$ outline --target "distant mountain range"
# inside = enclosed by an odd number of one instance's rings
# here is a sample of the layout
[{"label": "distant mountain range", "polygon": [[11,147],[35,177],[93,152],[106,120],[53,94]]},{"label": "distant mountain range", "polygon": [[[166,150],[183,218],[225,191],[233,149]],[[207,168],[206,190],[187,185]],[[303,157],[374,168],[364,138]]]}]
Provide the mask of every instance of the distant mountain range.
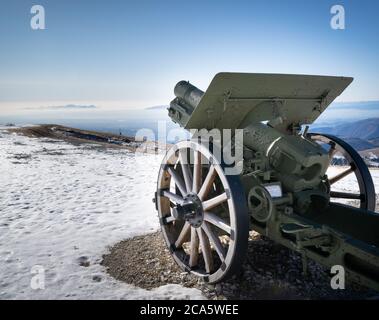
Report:
[{"label": "distant mountain range", "polygon": [[72,104],[68,104],[66,105],[47,106],[33,107],[29,107],[24,109],[27,110],[74,110],[76,109],[80,110],[87,109],[94,109],[98,108],[94,105],[84,105]]},{"label": "distant mountain range", "polygon": [[311,131],[319,133],[323,133],[330,134],[340,137],[354,147],[357,151],[361,151],[369,149],[379,148],[379,118],[371,118],[369,119],[361,120],[353,122],[339,124],[335,126],[319,126],[321,127],[314,126]]}]

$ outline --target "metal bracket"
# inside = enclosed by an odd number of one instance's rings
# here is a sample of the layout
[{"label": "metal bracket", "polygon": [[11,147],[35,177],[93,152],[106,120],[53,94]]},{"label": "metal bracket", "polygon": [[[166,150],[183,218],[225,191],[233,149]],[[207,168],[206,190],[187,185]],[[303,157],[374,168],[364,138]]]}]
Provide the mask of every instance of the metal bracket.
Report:
[{"label": "metal bracket", "polygon": [[240,98],[242,97],[229,97],[225,100],[233,102],[252,101],[260,101],[275,102],[279,102],[284,103],[287,101],[307,101],[321,103],[327,96],[326,97],[318,98],[300,98],[302,97],[296,98],[275,97],[269,98],[246,97]]},{"label": "metal bracket", "polygon": [[304,240],[301,240],[297,241],[297,244],[299,248],[302,248],[312,246],[319,247],[324,246],[328,244],[330,244],[331,240],[329,235],[321,235],[316,237]]}]

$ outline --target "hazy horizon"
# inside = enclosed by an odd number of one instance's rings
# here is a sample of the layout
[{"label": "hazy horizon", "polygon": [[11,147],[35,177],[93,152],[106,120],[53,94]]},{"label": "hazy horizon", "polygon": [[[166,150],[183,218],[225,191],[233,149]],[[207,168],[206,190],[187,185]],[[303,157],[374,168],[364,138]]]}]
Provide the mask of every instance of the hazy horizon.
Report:
[{"label": "hazy horizon", "polygon": [[[132,136],[140,129],[150,129],[157,135],[159,124],[163,122],[168,130],[180,127],[173,123],[169,117],[165,105],[160,106],[130,109],[121,109],[112,111],[92,105],[86,105],[62,106],[56,105],[49,109],[44,108],[28,109],[24,109],[21,114],[15,114],[6,116],[0,113],[0,125],[10,123],[18,125],[37,124],[56,124],[74,127],[82,129],[112,132]],[[326,110],[315,122],[311,128],[331,126],[351,122],[372,118],[379,118],[379,101],[366,101],[364,102],[334,102]]]}]

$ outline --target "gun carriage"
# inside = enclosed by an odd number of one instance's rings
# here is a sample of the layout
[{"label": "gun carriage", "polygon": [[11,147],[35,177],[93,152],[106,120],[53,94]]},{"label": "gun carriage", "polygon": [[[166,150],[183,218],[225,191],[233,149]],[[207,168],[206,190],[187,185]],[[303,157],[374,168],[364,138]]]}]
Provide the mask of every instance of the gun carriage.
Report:
[{"label": "gun carriage", "polygon": [[[328,267],[342,265],[350,279],[379,291],[379,215],[375,213],[375,189],[369,170],[359,154],[346,142],[332,135],[309,133],[307,125],[312,124],[337,96],[341,94],[353,79],[345,77],[267,74],[219,73],[214,78],[205,93],[186,81],[179,82],[174,89],[176,98],[172,101],[168,110],[172,120],[193,133],[191,140],[178,142],[166,153],[159,174],[155,200],[164,238],[173,257],[180,267],[212,283],[222,281],[234,274],[241,265],[246,253],[249,231],[253,230],[301,254],[305,272],[307,258],[312,259]],[[356,190],[344,192],[333,187],[349,175],[354,175],[357,183]],[[343,157],[345,164],[333,176],[329,172],[336,156]],[[230,158],[225,154],[224,149],[229,149],[236,154],[239,149],[242,155],[242,160],[231,165]],[[231,130],[234,139],[226,139],[223,134],[214,135],[215,130]],[[237,131],[242,138],[237,140]]]}]

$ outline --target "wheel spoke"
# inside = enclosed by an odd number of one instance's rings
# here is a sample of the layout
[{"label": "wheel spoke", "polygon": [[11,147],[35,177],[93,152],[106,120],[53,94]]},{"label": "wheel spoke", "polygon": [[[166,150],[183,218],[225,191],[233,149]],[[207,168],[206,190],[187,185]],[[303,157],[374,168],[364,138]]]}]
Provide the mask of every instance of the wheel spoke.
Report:
[{"label": "wheel spoke", "polygon": [[352,199],[363,200],[364,199],[364,195],[362,194],[357,194],[341,192],[331,191],[330,194],[331,197],[334,198],[348,199]]},{"label": "wheel spoke", "polygon": [[202,226],[203,229],[208,237],[208,238],[215,248],[217,253],[219,256],[221,261],[224,262],[225,258],[225,251],[222,245],[220,240],[217,235],[213,232],[207,222],[204,222]]},{"label": "wheel spoke", "polygon": [[197,193],[198,193],[199,190],[201,185],[201,153],[198,151],[194,151],[194,166],[193,181],[192,192]]},{"label": "wheel spoke", "polygon": [[190,256],[189,263],[190,267],[192,267],[196,266],[198,262],[199,250],[199,237],[198,237],[196,229],[193,227],[191,227],[191,237]]},{"label": "wheel spoke", "polygon": [[168,171],[171,176],[173,179],[176,185],[179,189],[183,197],[184,196],[188,193],[185,186],[183,180],[172,167],[168,167]]},{"label": "wheel spoke", "polygon": [[336,151],[336,147],[335,143],[333,143],[329,145],[331,145],[331,146],[328,152],[329,159],[331,160],[336,152],[337,150]]},{"label": "wheel spoke", "polygon": [[231,234],[231,227],[221,218],[214,214],[210,212],[205,212],[204,215],[204,220],[219,228],[223,230],[229,234]]},{"label": "wheel spoke", "polygon": [[204,211],[207,211],[218,206],[227,200],[228,198],[226,194],[226,192],[223,193],[211,199],[207,200],[203,202],[203,207]]},{"label": "wheel spoke", "polygon": [[249,217],[245,203],[234,195],[242,195],[244,188],[241,182],[235,180],[224,173],[213,148],[195,139],[178,142],[167,152],[159,171],[155,201],[162,233],[170,253],[182,270],[186,271],[210,283],[216,283],[230,277],[242,264],[249,232]]},{"label": "wheel spoke", "polygon": [[200,189],[199,194],[198,192],[198,196],[202,201],[207,196],[211,189],[217,173],[214,166],[212,165],[211,165],[208,173],[203,184]]},{"label": "wheel spoke", "polygon": [[191,227],[189,223],[187,222],[186,222],[183,227],[180,233],[176,242],[175,241],[175,246],[176,248],[180,248],[186,241],[187,240],[190,233]]},{"label": "wheel spoke", "polygon": [[206,272],[211,273],[211,272],[213,269],[213,258],[212,256],[210,244],[205,233],[204,233],[203,229],[199,228],[197,230],[200,241],[200,243],[204,260]]},{"label": "wheel spoke", "polygon": [[176,204],[180,204],[184,201],[182,197],[169,191],[165,190],[164,192],[163,190],[163,196],[168,198],[168,199]]},{"label": "wheel spoke", "polygon": [[353,172],[354,172],[354,168],[355,169],[353,164],[351,164],[349,168],[338,174],[334,177],[329,179],[329,182],[331,185],[337,182],[347,176]]},{"label": "wheel spoke", "polygon": [[172,215],[168,215],[170,216],[164,217],[162,219],[164,224],[168,224],[176,220]]},{"label": "wheel spoke", "polygon": [[187,192],[191,192],[192,188],[192,177],[190,169],[188,163],[185,159],[186,159],[185,155],[183,155],[184,150],[179,150],[179,162],[180,162],[183,174]]}]

